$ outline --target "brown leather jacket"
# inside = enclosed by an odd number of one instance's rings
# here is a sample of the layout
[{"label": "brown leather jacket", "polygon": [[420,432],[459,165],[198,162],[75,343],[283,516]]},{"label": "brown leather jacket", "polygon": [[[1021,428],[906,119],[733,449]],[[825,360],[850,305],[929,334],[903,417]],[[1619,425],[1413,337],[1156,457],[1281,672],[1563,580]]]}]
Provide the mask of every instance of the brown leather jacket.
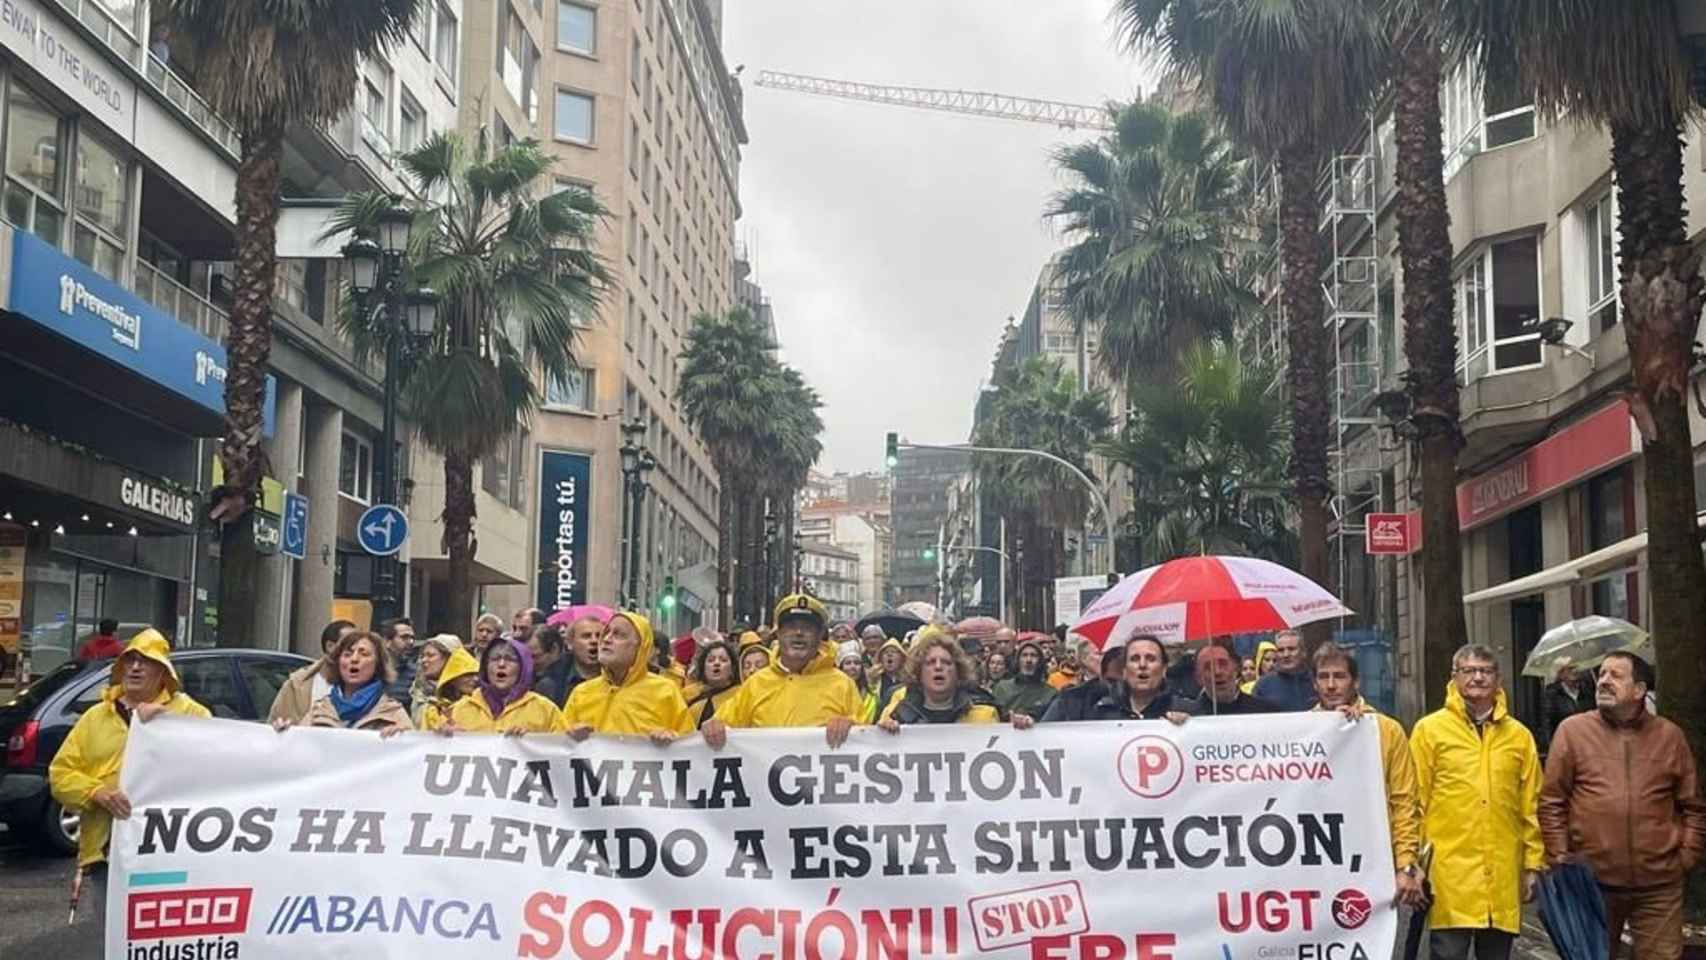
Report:
[{"label": "brown leather jacket", "polygon": [[1695,762],[1678,725],[1642,711],[1633,723],[1613,725],[1596,711],[1569,717],[1556,728],[1537,811],[1548,859],[1554,862],[1569,853],[1585,860],[1603,885],[1627,888],[1645,888],[1675,883],[1706,854],[1706,802],[1700,794]]}]

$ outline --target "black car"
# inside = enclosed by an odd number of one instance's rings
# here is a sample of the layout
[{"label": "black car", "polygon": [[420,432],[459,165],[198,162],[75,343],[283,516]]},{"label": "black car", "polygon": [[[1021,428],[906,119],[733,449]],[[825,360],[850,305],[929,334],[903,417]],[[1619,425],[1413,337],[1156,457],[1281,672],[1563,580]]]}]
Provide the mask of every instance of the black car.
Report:
[{"label": "black car", "polygon": [[[47,848],[69,855],[77,851],[78,812],[65,810],[52,798],[47,781],[49,763],[82,713],[99,702],[110,681],[112,659],[91,662],[66,662],[19,692],[13,700],[0,706],[0,741],[5,743],[4,765],[0,767],[0,819],[15,836],[31,838]],[[240,649],[187,649],[172,652],[171,657],[185,692],[219,718],[264,721],[277,693],[291,672],[311,662],[310,658],[287,652]]]}]

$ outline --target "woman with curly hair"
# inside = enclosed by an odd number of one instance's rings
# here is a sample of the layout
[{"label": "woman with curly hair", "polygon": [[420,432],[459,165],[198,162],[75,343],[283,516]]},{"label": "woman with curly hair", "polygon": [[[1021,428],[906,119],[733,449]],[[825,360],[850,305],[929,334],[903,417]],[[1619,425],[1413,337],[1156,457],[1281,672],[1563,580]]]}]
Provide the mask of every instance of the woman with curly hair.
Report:
[{"label": "woman with curly hair", "polygon": [[879,726],[890,732],[897,732],[902,724],[943,723],[985,724],[1001,722],[1002,716],[993,697],[977,685],[977,674],[974,662],[953,637],[944,631],[925,629],[915,640],[906,660],[907,686],[884,709]]}]

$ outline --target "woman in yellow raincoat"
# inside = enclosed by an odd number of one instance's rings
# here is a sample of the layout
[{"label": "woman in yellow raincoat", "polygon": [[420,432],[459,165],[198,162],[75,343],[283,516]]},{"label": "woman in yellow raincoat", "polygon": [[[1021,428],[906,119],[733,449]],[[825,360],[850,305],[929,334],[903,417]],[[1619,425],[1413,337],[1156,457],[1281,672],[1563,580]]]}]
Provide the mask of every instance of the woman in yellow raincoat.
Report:
[{"label": "woman in yellow raincoat", "polygon": [[491,641],[481,658],[480,683],[476,692],[457,701],[450,711],[450,722],[438,728],[439,733],[446,735],[456,732],[500,732],[511,735],[563,732],[561,710],[547,698],[531,691],[532,657],[526,644],[509,637],[501,636]]},{"label": "woman in yellow raincoat", "polygon": [[656,645],[650,620],[634,612],[620,612],[612,617],[598,646],[599,676],[575,686],[563,710],[563,722],[570,737],[580,741],[595,732],[609,734],[643,734],[662,744],[695,728],[678,683],[666,676],[651,672],[649,668]]},{"label": "woman in yellow raincoat", "polygon": [[451,654],[439,675],[435,699],[425,704],[419,729],[431,731],[439,729],[448,723],[451,710],[458,701],[479,690],[479,665],[466,649],[457,649]]},{"label": "woman in yellow raincoat", "polygon": [[1275,644],[1270,641],[1261,641],[1257,647],[1254,659],[1255,674],[1254,678],[1240,684],[1240,691],[1247,695],[1252,694],[1257,681],[1271,671],[1272,658],[1276,648]]},{"label": "woman in yellow raincoat", "polygon": [[83,874],[77,888],[89,893],[91,902],[84,906],[83,919],[99,924],[105,923],[106,858],[113,817],[128,818],[131,804],[118,785],[132,714],[142,723],[167,712],[202,718],[210,717],[208,709],[180,691],[180,681],[169,658],[169,644],[157,630],[149,629],[137,633],[111,667],[112,682],[98,703],[83,713],[51,761],[48,780],[53,797],[65,808],[80,812],[78,865]]}]

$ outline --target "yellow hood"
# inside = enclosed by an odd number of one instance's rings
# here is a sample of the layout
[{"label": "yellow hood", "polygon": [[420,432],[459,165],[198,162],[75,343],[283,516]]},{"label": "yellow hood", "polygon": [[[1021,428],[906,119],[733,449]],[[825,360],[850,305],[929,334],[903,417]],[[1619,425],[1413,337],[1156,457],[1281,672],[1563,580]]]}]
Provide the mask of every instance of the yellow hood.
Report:
[{"label": "yellow hood", "polygon": [[149,628],[140,632],[128,643],[119,657],[115,659],[110,671],[111,684],[116,688],[120,683],[125,655],[135,653],[165,667],[164,689],[168,698],[180,691],[181,683],[169,656],[170,647],[164,636],[157,629]]},{"label": "yellow hood", "polygon": [[633,659],[619,685],[626,687],[649,675],[649,665],[655,651],[655,640],[653,628],[648,618],[638,613],[623,611],[614,615],[629,620],[639,635],[639,642]]},{"label": "yellow hood", "polygon": [[[1470,720],[1466,703],[1459,692],[1455,683],[1448,681],[1446,689],[1445,709],[1449,710],[1466,720]],[[1500,721],[1508,715],[1508,708],[1505,690],[1501,687],[1495,691],[1494,707],[1489,721]]]},{"label": "yellow hood", "polygon": [[450,696],[450,691],[446,689],[452,682],[464,676],[479,675],[479,664],[467,650],[459,646],[451,652],[438,678],[437,693],[441,698]]},{"label": "yellow hood", "polygon": [[1277,648],[1273,642],[1269,641],[1261,641],[1256,648],[1254,658],[1254,662],[1259,678],[1261,669],[1268,658],[1272,656]]}]

